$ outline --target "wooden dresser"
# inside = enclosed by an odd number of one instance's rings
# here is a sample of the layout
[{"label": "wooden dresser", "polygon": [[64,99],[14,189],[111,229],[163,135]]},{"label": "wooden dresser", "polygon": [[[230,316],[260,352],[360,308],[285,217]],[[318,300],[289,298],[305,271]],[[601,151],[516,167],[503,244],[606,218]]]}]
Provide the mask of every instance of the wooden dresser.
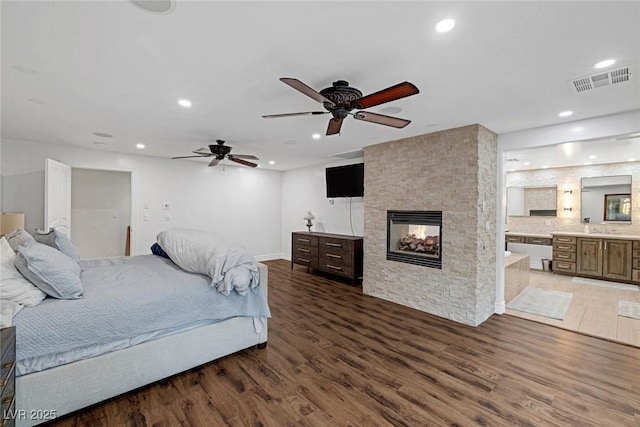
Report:
[{"label": "wooden dresser", "polygon": [[307,266],[309,270],[318,270],[351,279],[352,284],[355,284],[356,279],[362,276],[363,268],[363,237],[315,232],[292,232],[291,269],[296,264]]},{"label": "wooden dresser", "polygon": [[0,426],[7,427],[13,427],[15,423],[13,415],[15,411],[15,327],[0,328],[0,402],[1,406],[0,419]]}]

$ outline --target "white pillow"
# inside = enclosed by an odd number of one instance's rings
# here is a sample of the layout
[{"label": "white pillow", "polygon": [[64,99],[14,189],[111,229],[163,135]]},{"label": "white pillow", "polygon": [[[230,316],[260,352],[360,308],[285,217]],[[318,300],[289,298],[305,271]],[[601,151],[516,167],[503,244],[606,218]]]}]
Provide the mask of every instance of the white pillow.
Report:
[{"label": "white pillow", "polygon": [[210,277],[212,286],[225,295],[229,295],[233,289],[241,295],[246,295],[248,289],[259,285],[259,276],[257,263],[253,257],[237,247],[230,245],[218,236],[198,230],[174,228],[160,232],[157,236],[157,242],[168,255],[172,261],[184,270],[193,273],[204,274]]},{"label": "white pillow", "polygon": [[4,236],[3,236],[1,237],[0,238],[0,255],[1,259],[0,260],[3,261],[7,259],[15,257],[15,253],[9,244]]},{"label": "white pillow", "polygon": [[9,300],[15,303],[30,306],[38,305],[47,295],[24,278],[14,265],[15,254],[3,236],[0,240],[0,294],[3,299]]},{"label": "white pillow", "polygon": [[10,300],[2,298],[4,299],[0,299],[0,328],[8,327],[12,326],[13,322],[13,316],[25,306],[16,303]]}]

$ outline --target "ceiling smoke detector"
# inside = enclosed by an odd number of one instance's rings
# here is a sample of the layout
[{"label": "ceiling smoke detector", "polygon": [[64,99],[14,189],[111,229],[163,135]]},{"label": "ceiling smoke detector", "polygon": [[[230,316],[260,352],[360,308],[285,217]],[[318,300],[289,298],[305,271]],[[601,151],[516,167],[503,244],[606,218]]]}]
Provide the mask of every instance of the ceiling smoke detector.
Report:
[{"label": "ceiling smoke detector", "polygon": [[596,88],[609,86],[630,81],[631,75],[631,66],[626,66],[613,70],[575,79],[568,82],[573,92],[580,93],[592,90]]}]

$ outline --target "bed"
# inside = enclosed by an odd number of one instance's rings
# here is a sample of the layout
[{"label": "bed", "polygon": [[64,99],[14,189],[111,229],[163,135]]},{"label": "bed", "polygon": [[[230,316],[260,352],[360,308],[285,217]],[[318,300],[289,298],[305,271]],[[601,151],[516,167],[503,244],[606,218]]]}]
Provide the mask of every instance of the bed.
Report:
[{"label": "bed", "polygon": [[42,423],[219,358],[253,346],[264,348],[267,342],[267,320],[269,313],[267,302],[268,273],[265,265],[254,263],[256,283],[241,292],[226,292],[212,285],[212,276],[186,271],[169,258],[155,255],[80,261],[83,294],[76,299],[47,298],[36,306],[23,308],[13,318],[16,329],[16,393],[15,418],[17,426],[28,426]]}]

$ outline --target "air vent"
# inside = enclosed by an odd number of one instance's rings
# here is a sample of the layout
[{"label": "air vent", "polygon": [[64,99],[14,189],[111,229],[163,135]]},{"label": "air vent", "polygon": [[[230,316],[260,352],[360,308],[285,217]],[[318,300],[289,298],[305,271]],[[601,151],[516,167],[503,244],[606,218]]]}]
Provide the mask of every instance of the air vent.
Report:
[{"label": "air vent", "polygon": [[582,77],[569,81],[569,85],[574,92],[579,93],[592,90],[596,88],[604,87],[626,82],[630,81],[631,73],[631,66],[627,66],[606,72],[595,74],[590,76]]},{"label": "air vent", "polygon": [[510,158],[506,160],[509,162],[517,162],[520,160],[516,158]]}]

